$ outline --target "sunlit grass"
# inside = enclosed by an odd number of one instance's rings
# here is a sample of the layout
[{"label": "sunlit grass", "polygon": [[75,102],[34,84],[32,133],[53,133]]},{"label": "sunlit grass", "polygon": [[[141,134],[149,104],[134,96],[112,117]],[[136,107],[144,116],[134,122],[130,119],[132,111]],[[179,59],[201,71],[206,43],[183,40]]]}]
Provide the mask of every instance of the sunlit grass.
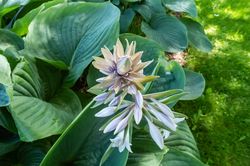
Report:
[{"label": "sunlit grass", "polygon": [[246,0],[196,0],[199,9],[199,19],[205,27],[206,32],[214,45],[214,49],[211,53],[205,54],[190,48],[190,53],[187,59],[188,63],[187,67],[203,74],[206,80],[206,89],[203,96],[195,101],[180,102],[177,106],[177,111],[183,112],[189,116],[188,122],[198,143],[202,159],[206,163],[210,165],[221,166],[248,166],[250,162],[250,84],[250,25],[250,1]]}]

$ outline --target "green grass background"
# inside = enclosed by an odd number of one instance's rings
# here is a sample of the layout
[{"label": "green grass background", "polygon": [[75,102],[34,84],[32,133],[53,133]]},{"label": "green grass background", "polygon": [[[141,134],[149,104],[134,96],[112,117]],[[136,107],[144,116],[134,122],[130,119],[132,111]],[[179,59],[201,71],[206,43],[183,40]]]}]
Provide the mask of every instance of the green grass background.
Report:
[{"label": "green grass background", "polygon": [[203,96],[194,101],[182,101],[176,106],[176,111],[183,112],[189,116],[188,122],[194,135],[199,147],[202,159],[206,164],[217,166],[250,166],[250,0],[196,0],[199,12],[199,20],[203,25],[207,34],[214,46],[212,53],[207,54],[199,52],[192,48],[187,58],[188,63],[186,67],[202,73],[206,80],[206,88]]}]

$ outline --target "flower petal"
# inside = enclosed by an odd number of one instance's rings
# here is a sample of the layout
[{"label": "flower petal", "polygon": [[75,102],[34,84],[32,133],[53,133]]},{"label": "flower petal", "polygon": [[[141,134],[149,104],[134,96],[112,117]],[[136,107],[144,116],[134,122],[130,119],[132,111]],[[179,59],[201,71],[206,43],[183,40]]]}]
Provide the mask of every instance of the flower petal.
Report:
[{"label": "flower petal", "polygon": [[153,62],[153,60],[149,61],[137,64],[133,69],[134,72],[138,72],[143,69],[145,68]]},{"label": "flower petal", "polygon": [[160,102],[159,101],[152,98],[150,99],[152,100],[154,104],[156,104],[161,111],[166,115],[172,118],[174,118],[174,115],[170,108],[166,105]]},{"label": "flower petal", "polygon": [[115,112],[116,107],[107,107],[103,109],[94,115],[97,117],[106,117],[114,114]]},{"label": "flower petal", "polygon": [[113,55],[107,47],[105,45],[105,48],[101,48],[101,51],[104,57],[107,61],[112,62],[114,61],[114,56]]},{"label": "flower petal", "polygon": [[136,104],[141,110],[143,106],[143,97],[140,91],[137,91],[135,97],[136,101],[135,105]]},{"label": "flower petal", "polygon": [[163,138],[166,139],[169,137],[170,133],[168,130],[163,129]]},{"label": "flower petal", "polygon": [[118,96],[116,97],[112,100],[111,101],[109,104],[109,106],[117,106],[119,104],[121,97],[122,96]]},{"label": "flower petal", "polygon": [[94,57],[95,62],[94,60],[93,63],[92,63],[94,67],[107,73],[110,73],[110,70],[108,70],[112,67],[111,64],[106,61],[105,60],[105,59],[98,57]]},{"label": "flower petal", "polygon": [[160,130],[146,117],[145,117],[148,123],[150,134],[153,139],[157,145],[158,145],[160,149],[163,149],[164,147],[164,143],[163,136],[161,134]]},{"label": "flower petal", "polygon": [[135,86],[133,85],[129,85],[128,88],[128,93],[132,95],[137,93],[137,90]]},{"label": "flower petal", "polygon": [[105,133],[115,130],[120,121],[127,115],[128,111],[124,111],[124,113],[123,113],[119,116],[112,120],[105,128],[103,132],[104,133]]},{"label": "flower petal", "polygon": [[175,117],[174,122],[177,123],[181,122],[185,120],[185,117],[181,118],[176,118]]},{"label": "flower petal", "polygon": [[167,116],[164,114],[160,112],[159,112],[153,108],[153,107],[149,105],[148,107],[150,108],[148,110],[158,119],[167,127],[174,131],[176,131],[176,128],[177,126],[172,118]]},{"label": "flower petal", "polygon": [[136,66],[141,60],[141,59],[143,52],[144,51],[140,51],[136,53],[131,57],[132,63],[132,67]]},{"label": "flower petal", "polygon": [[133,153],[131,149],[131,145],[132,145],[130,142],[130,135],[129,126],[126,132],[125,141],[124,139],[124,144],[127,150],[131,153]]},{"label": "flower petal", "polygon": [[134,41],[130,42],[132,43],[130,45],[127,39],[126,40],[127,45],[125,53],[127,56],[130,56],[134,54],[135,50],[135,45],[136,45]]},{"label": "flower petal", "polygon": [[125,56],[124,55],[124,49],[122,44],[120,40],[118,39],[116,43],[116,53],[117,57]]},{"label": "flower petal", "polygon": [[134,107],[134,117],[136,124],[139,124],[142,118],[142,109],[140,108],[136,105]]},{"label": "flower petal", "polygon": [[127,127],[129,119],[130,119],[131,115],[131,110],[130,113],[123,119],[119,122],[115,130],[114,134],[120,133],[119,132]]},{"label": "flower petal", "polygon": [[118,133],[116,137],[112,139],[110,139],[111,143],[111,146],[114,147],[118,147],[122,145],[124,138],[125,135],[123,134],[125,133],[124,130],[122,131],[119,133]]},{"label": "flower petal", "polygon": [[105,93],[107,92],[103,93],[99,95],[97,95],[94,99],[95,101],[100,102],[104,102],[107,98],[109,95],[109,93]]}]

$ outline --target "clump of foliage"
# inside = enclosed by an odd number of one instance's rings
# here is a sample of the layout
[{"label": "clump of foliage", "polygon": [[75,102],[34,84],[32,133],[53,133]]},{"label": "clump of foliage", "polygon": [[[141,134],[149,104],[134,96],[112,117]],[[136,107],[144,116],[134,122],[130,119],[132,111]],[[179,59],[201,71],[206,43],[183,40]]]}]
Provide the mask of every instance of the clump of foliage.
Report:
[{"label": "clump of foliage", "polygon": [[[60,165],[170,165],[204,165],[199,159],[199,153],[194,139],[185,121],[185,115],[172,111],[174,106],[178,100],[192,100],[198,98],[204,90],[205,82],[202,75],[181,67],[177,62],[169,60],[165,53],[173,53],[184,51],[189,44],[203,51],[210,51],[211,45],[204,32],[201,25],[193,19],[197,14],[194,1],[154,0],[129,0],[105,2],[101,0],[89,0],[89,2],[56,0],[47,2],[31,0],[32,1],[2,1],[0,9],[1,26],[0,37],[0,113],[1,136],[0,165],[39,165],[43,166]],[[126,43],[132,43],[125,52],[122,48]],[[114,125],[115,118],[123,116],[119,119],[122,123]],[[115,136],[111,133],[103,133],[100,128],[106,131],[114,131]],[[117,43],[113,50],[113,55],[110,51],[118,38]],[[105,117],[114,115],[113,119],[97,117]],[[98,57],[103,54],[105,59]],[[106,77],[102,78],[104,73]]]}]

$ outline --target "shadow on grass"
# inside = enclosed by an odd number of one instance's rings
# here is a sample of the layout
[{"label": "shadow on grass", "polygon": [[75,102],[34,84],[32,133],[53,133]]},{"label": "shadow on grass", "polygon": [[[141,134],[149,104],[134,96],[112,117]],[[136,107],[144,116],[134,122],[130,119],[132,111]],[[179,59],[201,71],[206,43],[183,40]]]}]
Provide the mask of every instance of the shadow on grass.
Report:
[{"label": "shadow on grass", "polygon": [[214,50],[208,54],[201,53],[191,49],[187,67],[203,74],[206,80],[206,89],[203,96],[197,100],[180,102],[177,106],[176,111],[185,113],[189,116],[188,120],[199,147],[203,161],[210,165],[221,166],[248,166],[250,162],[250,82],[250,24],[250,1],[246,0],[232,1],[234,0],[211,1],[208,0],[204,1],[196,1],[200,8],[200,18],[205,27],[209,37],[214,45]]}]

